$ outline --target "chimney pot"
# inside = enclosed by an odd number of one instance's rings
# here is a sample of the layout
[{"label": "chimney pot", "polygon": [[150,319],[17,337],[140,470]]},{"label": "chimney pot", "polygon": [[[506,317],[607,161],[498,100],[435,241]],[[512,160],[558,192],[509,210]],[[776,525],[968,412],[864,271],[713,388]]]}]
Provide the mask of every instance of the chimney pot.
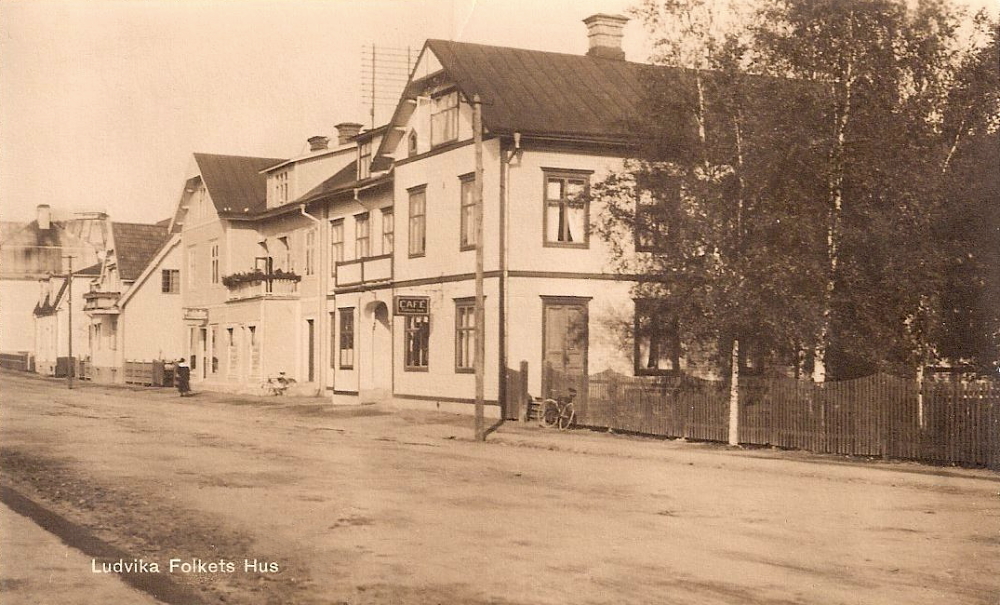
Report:
[{"label": "chimney pot", "polygon": [[319,151],[328,149],[329,137],[323,136],[314,136],[307,139],[310,146],[310,151]]},{"label": "chimney pot", "polygon": [[623,29],[629,18],[622,16],[599,13],[582,20],[587,27],[588,33],[589,48],[587,52],[587,56],[624,60],[625,54],[622,48]]},{"label": "chimney pot", "polygon": [[346,122],[335,125],[338,136],[338,144],[343,145],[351,142],[353,138],[357,136],[360,132],[363,124],[357,123]]},{"label": "chimney pot", "polygon": [[51,227],[51,207],[47,204],[39,204],[37,207],[37,222],[39,230],[49,230]]}]

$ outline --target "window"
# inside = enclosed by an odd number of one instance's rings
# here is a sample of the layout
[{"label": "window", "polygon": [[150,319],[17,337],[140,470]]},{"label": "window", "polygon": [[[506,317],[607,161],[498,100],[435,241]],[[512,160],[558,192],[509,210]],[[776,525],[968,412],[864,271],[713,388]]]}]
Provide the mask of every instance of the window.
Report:
[{"label": "window", "polygon": [[110,350],[117,350],[117,319],[113,317],[109,318],[108,342]]},{"label": "window", "polygon": [[219,370],[218,350],[220,345],[218,334],[218,325],[212,325],[210,328],[210,337],[211,339],[209,344],[211,353],[211,363],[210,370],[213,375],[217,374]]},{"label": "window", "polygon": [[256,326],[251,325],[247,327],[247,333],[249,341],[250,355],[250,368],[249,373],[250,377],[260,377],[261,346],[260,339]]},{"label": "window", "polygon": [[103,348],[102,335],[102,323],[98,323],[94,325],[94,340],[97,345],[97,349],[100,350]]},{"label": "window", "polygon": [[474,372],[475,358],[476,323],[475,318],[475,300],[456,300],[456,324],[455,345],[456,349],[455,366],[456,372]]},{"label": "window", "polygon": [[305,234],[305,265],[304,270],[306,275],[313,275],[315,271],[315,254],[316,232],[315,228],[309,228]]},{"label": "window", "polygon": [[681,348],[677,321],[651,301],[637,299],[635,306],[634,338],[635,342],[635,375],[661,375],[679,372],[679,363]]},{"label": "window", "polygon": [[197,284],[197,263],[196,246],[188,246],[188,284],[189,288],[194,289]]},{"label": "window", "polygon": [[279,252],[282,256],[281,260],[283,264],[281,268],[284,271],[290,272],[294,270],[294,258],[288,236],[283,236],[278,238],[280,251]]},{"label": "window", "polygon": [[329,324],[330,328],[329,337],[329,348],[330,352],[329,359],[329,367],[333,370],[336,366],[336,356],[332,352],[338,350],[336,336],[337,332],[336,317],[335,312],[331,311],[329,314]]},{"label": "window", "polygon": [[431,102],[431,143],[432,147],[458,139],[458,120],[459,108],[457,91],[452,91],[433,98]]},{"label": "window", "polygon": [[589,204],[587,200],[588,178],[587,173],[560,173],[546,172],[545,177],[545,215],[544,232],[546,245],[586,247],[588,240],[588,224]]},{"label": "window", "polygon": [[382,254],[392,254],[394,250],[394,212],[392,208],[383,208],[382,211]]},{"label": "window", "polygon": [[161,273],[162,277],[162,293],[169,293],[174,294],[179,293],[179,270],[164,269]]},{"label": "window", "polygon": [[339,360],[339,365],[341,369],[353,369],[354,363],[355,336],[354,329],[354,308],[339,308],[340,316]]},{"label": "window", "polygon": [[460,250],[469,250],[476,248],[475,198],[474,194],[475,184],[474,175],[465,175],[461,177],[460,186]]},{"label": "window", "polygon": [[281,205],[287,203],[289,199],[289,174],[287,170],[284,170],[274,175],[272,192],[274,200],[274,205]]},{"label": "window", "polygon": [[226,329],[227,331],[227,355],[228,363],[227,372],[229,376],[234,376],[237,374],[239,363],[238,349],[236,340],[235,329],[231,327]]},{"label": "window", "polygon": [[[664,251],[668,235],[669,215],[671,209],[677,208],[680,201],[681,191],[680,179],[671,175],[650,175],[639,187],[636,209],[635,236],[636,250],[642,252]],[[659,195],[653,195],[654,190]]]},{"label": "window", "polygon": [[372,141],[369,139],[359,144],[358,175],[358,180],[362,180],[370,177],[371,173],[372,149]]},{"label": "window", "polygon": [[338,219],[330,222],[331,258],[331,276],[336,275],[336,263],[344,260],[344,232],[343,219]]},{"label": "window", "polygon": [[355,258],[359,259],[370,257],[370,227],[369,214],[365,213],[355,216],[355,228],[356,251]]},{"label": "window", "polygon": [[212,243],[211,248],[211,279],[213,284],[219,284],[219,245],[216,243]]},{"label": "window", "polygon": [[405,317],[405,330],[404,353],[405,361],[404,370],[409,371],[426,371],[428,367],[429,345],[429,315],[414,315]]},{"label": "window", "polygon": [[418,136],[415,130],[411,130],[408,139],[408,144],[407,148],[408,152],[408,157],[413,157],[419,153],[418,149]]},{"label": "window", "polygon": [[409,257],[415,257],[424,256],[426,248],[426,190],[423,185],[422,187],[409,191]]}]

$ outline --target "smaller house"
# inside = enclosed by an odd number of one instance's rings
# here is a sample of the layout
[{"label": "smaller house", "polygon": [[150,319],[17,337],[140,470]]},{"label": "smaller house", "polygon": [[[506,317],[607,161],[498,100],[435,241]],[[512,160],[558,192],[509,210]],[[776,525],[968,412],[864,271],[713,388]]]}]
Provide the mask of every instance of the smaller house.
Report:
[{"label": "smaller house", "polygon": [[181,339],[180,269],[179,236],[169,236],[168,225],[165,221],[154,225],[114,222],[111,226],[111,245],[102,263],[99,277],[85,295],[85,311],[89,321],[87,378],[104,383],[120,383],[125,381],[125,362],[177,359],[182,352]]},{"label": "smaller house", "polygon": [[39,281],[40,287],[39,298],[33,311],[35,366],[36,373],[51,376],[65,376],[73,366],[74,360],[88,351],[88,324],[84,309],[84,296],[90,285],[100,274],[100,265],[96,264],[74,272],[71,280],[68,273],[60,275],[51,275]]}]

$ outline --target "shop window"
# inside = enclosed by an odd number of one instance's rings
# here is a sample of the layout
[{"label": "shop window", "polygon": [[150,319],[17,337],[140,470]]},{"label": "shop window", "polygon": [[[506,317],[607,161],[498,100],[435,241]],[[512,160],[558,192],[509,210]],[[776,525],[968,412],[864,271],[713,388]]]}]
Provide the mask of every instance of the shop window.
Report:
[{"label": "shop window", "polygon": [[587,247],[589,239],[589,205],[588,196],[589,178],[587,173],[573,172],[558,172],[546,171],[544,181],[545,185],[544,194],[545,215],[544,220],[544,241],[546,246]]},{"label": "shop window", "polygon": [[429,315],[413,315],[405,317],[404,354],[404,370],[409,371],[427,371],[429,358]]},{"label": "shop window", "polygon": [[341,369],[353,369],[354,365],[355,340],[354,321],[354,308],[343,308],[339,310],[340,314],[339,364]]},{"label": "shop window", "polygon": [[678,321],[651,301],[637,300],[635,304],[634,338],[635,342],[635,375],[664,375],[679,372],[681,351]]}]

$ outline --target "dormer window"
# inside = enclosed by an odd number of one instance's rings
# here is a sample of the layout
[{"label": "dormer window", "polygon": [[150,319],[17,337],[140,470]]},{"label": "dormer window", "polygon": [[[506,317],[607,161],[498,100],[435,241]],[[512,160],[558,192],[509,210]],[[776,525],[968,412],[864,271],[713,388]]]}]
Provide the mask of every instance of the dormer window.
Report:
[{"label": "dormer window", "polygon": [[289,201],[289,170],[283,170],[283,171],[276,173],[273,178],[272,190],[274,205],[283,205]]},{"label": "dormer window", "polygon": [[371,171],[372,142],[370,139],[359,143],[358,172],[358,180],[362,180],[370,177]]},{"label": "dormer window", "polygon": [[435,146],[457,140],[458,136],[458,120],[459,108],[457,91],[451,91],[433,98],[431,104],[431,145]]},{"label": "dormer window", "polygon": [[412,157],[418,154],[418,136],[416,131],[411,131],[408,138],[408,157]]}]

